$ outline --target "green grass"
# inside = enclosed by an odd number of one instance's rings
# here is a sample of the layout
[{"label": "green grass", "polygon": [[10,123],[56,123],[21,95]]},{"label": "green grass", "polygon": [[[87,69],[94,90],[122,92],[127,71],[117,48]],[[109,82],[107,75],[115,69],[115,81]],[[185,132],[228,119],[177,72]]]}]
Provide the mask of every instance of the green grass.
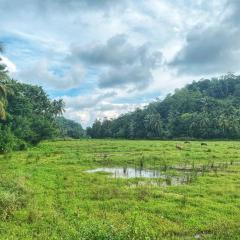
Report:
[{"label": "green grass", "polygon": [[[78,141],[67,141],[43,142],[37,147],[24,152],[16,152],[0,156],[0,239],[72,239],[120,239],[124,240],[131,239],[240,239],[240,163],[240,142],[207,142],[207,146],[201,146],[200,142],[192,142],[188,143],[169,141],[136,141],[104,140],[82,140]],[[164,169],[170,172],[175,170],[168,170],[170,166],[191,166],[195,168],[204,168],[204,172],[185,185],[164,187],[160,185],[144,184],[139,183],[153,181],[148,179],[119,179],[111,178],[105,173],[86,173],[85,170],[101,167],[126,166],[132,167],[142,165],[148,169]],[[176,149],[176,144],[183,146],[183,150]],[[219,163],[229,163],[224,165]]]}]

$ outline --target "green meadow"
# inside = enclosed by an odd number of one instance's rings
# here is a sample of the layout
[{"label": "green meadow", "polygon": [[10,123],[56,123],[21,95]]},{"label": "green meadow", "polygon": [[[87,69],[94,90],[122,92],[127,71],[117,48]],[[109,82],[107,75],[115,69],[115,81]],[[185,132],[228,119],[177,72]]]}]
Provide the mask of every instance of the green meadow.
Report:
[{"label": "green meadow", "polygon": [[[150,239],[240,239],[240,142],[234,141],[208,141],[203,145],[197,141],[188,142],[172,141],[98,140],[74,140],[70,141],[59,141],[43,142],[37,146],[28,150],[0,155],[0,239],[42,239],[84,239],[88,240],[95,239],[105,240]],[[120,178],[105,172],[90,173],[85,171],[104,167],[111,167],[155,170],[160,172],[167,178]],[[174,178],[184,176],[184,181],[175,183]]]}]

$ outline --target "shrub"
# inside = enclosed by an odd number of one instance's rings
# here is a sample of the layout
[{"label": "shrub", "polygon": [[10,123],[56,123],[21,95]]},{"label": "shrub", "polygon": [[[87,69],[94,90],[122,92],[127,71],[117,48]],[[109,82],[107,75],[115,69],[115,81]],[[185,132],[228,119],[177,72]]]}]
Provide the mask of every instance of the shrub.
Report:
[{"label": "shrub", "polygon": [[0,124],[0,153],[4,153],[9,152],[13,150],[24,150],[27,148],[27,144],[22,140],[17,138],[11,131],[9,127],[1,126]]},{"label": "shrub", "polygon": [[16,139],[14,135],[11,132],[9,128],[1,127],[0,130],[0,153],[3,153],[8,152],[14,149],[16,143]]}]

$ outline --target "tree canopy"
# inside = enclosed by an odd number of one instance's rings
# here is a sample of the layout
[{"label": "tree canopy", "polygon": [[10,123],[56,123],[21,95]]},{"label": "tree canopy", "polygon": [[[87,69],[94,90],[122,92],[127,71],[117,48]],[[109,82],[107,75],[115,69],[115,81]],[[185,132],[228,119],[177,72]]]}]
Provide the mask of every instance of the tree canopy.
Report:
[{"label": "tree canopy", "polygon": [[181,89],[177,89],[174,93],[166,96],[165,99],[152,102],[143,109],[136,109],[135,111],[122,115],[115,119],[96,120],[92,126],[87,129],[87,133],[93,138],[109,138],[146,139],[169,139],[180,138],[211,139],[218,139],[229,138],[233,139],[240,138],[240,76],[236,76],[232,74],[228,74],[218,78],[195,81]]},{"label": "tree canopy", "polygon": [[77,139],[81,138],[85,136],[85,132],[81,125],[82,124],[80,124],[76,122],[65,118],[61,116],[59,116],[56,120],[57,123],[60,131],[59,136],[64,138],[68,137],[70,138]]},{"label": "tree canopy", "polygon": [[[5,85],[0,82],[0,120],[2,120],[6,119],[6,114],[5,110],[6,104],[7,93],[7,89]],[[2,79],[2,80],[6,78],[7,78],[6,72],[6,68],[4,64],[1,64],[1,57],[0,60],[0,79]],[[0,52],[4,51],[3,50],[3,48],[1,44],[0,45]]]},{"label": "tree canopy", "polygon": [[[9,78],[4,65],[0,63],[0,139],[0,153],[14,149],[23,149],[30,144],[38,144],[41,140],[50,139],[56,137],[62,137],[64,128],[70,129],[68,120],[61,118],[61,127],[59,124],[58,119],[62,114],[64,110],[64,103],[62,99],[58,100],[51,100],[42,87],[25,84]],[[79,129],[83,131],[79,124],[78,128],[72,128],[73,132],[69,133],[69,130],[63,134],[65,136],[74,137],[76,138],[81,136]],[[70,123],[74,126],[73,122]]]}]

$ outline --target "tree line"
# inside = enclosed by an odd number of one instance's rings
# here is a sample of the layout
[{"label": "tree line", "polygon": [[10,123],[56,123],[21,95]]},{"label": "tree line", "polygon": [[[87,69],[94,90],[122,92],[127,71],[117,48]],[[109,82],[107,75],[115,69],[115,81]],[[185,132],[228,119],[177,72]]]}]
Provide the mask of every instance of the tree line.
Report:
[{"label": "tree line", "polygon": [[172,94],[167,95],[163,100],[157,100],[151,103],[142,109],[136,109],[135,111],[122,115],[115,119],[96,120],[91,127],[87,128],[87,134],[93,138],[114,138],[137,139],[227,139],[240,139],[240,77],[233,74],[228,74],[218,78],[195,81],[181,89],[178,89]]},{"label": "tree line", "polygon": [[37,144],[42,140],[60,137],[65,137],[78,138],[83,137],[85,133],[80,124],[74,122],[66,119],[61,116],[64,110],[64,103],[62,99],[56,100],[51,100],[42,87],[21,83],[9,77],[6,68],[2,63],[0,58],[0,152],[6,152],[12,150],[20,150],[24,149],[29,145]]}]

